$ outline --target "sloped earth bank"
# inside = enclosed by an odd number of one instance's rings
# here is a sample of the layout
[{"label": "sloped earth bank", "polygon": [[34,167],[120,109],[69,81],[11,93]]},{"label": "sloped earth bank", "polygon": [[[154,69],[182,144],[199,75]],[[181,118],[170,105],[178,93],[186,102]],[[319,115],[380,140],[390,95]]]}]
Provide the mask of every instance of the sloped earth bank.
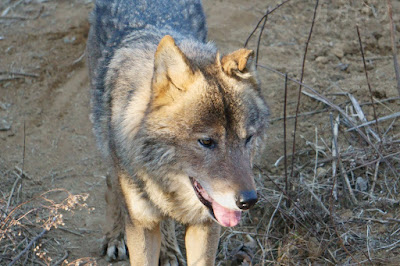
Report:
[{"label": "sloped earth bank", "polygon": [[[0,184],[1,228],[4,238],[0,240],[0,264],[5,265],[25,248],[30,241],[42,231],[41,225],[46,222],[57,226],[41,237],[17,263],[54,264],[66,255],[69,262],[79,260],[83,263],[108,264],[99,254],[105,218],[105,178],[107,171],[96,148],[89,120],[89,87],[84,52],[89,25],[88,14],[93,6],[92,1],[64,0],[53,1],[39,0],[3,0],[0,4],[0,130]],[[395,265],[400,264],[398,194],[400,123],[395,117],[370,127],[382,140],[381,145],[369,131],[368,136],[386,158],[386,162],[380,159],[376,152],[358,133],[345,131],[350,127],[341,114],[338,141],[342,162],[335,165],[336,159],[332,158],[332,132],[330,118],[336,119],[338,114],[321,101],[303,94],[301,100],[296,141],[295,172],[289,192],[292,201],[286,202],[281,190],[285,187],[283,160],[277,161],[283,154],[283,126],[284,78],[259,66],[262,88],[271,110],[271,121],[268,146],[255,169],[261,199],[256,207],[246,215],[240,226],[223,231],[217,259],[220,265],[231,265],[253,257],[253,264],[338,264],[357,263]],[[391,54],[390,29],[386,1],[371,1],[320,1],[315,24],[305,64],[304,82],[342,108],[358,124],[362,123],[355,115],[348,92],[360,103],[368,121],[375,120],[362,62],[356,29],[357,24],[360,29],[377,118],[400,112],[400,106]],[[273,68],[295,79],[300,79],[302,59],[316,1],[296,1],[292,0],[269,16],[260,43],[259,64]],[[207,1],[203,3],[208,19],[209,39],[215,41],[223,54],[241,47],[258,21],[269,7],[274,8],[279,1]],[[293,125],[296,106],[298,85],[289,81],[287,105],[288,121],[288,154],[292,154]],[[10,214],[11,209],[52,189],[63,189],[74,195],[87,195],[86,205],[70,210],[79,198],[71,197],[61,205],[56,205],[69,195],[64,191],[51,191],[43,197],[27,203]],[[399,50],[400,24],[400,2],[392,1],[394,22],[397,26],[396,43]],[[354,194],[353,201],[341,173],[340,164],[347,173],[350,187]],[[21,224],[11,225],[9,217],[17,218],[30,210],[29,214],[20,220]],[[249,43],[250,48],[255,49],[259,30]],[[62,220],[52,220],[56,212],[64,214]],[[113,264],[128,265],[128,261]]]}]

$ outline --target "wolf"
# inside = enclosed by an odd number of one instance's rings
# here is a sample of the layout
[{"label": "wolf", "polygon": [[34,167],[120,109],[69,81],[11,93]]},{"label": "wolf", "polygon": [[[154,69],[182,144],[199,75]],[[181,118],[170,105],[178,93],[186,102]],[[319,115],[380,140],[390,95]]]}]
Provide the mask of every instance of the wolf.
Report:
[{"label": "wolf", "polygon": [[[107,260],[121,260],[129,258],[132,265],[214,265],[221,226],[229,227],[237,225],[240,221],[242,211],[250,209],[258,200],[252,168],[254,158],[262,149],[266,140],[266,130],[268,123],[268,108],[260,92],[260,85],[252,61],[253,51],[243,48],[222,56],[213,43],[207,41],[207,29],[201,0],[97,0],[90,18],[91,25],[87,45],[88,62],[91,90],[91,119],[97,143],[114,173],[107,178],[107,230],[103,249]],[[180,251],[175,236],[174,220],[186,226],[185,235],[186,261]]]}]

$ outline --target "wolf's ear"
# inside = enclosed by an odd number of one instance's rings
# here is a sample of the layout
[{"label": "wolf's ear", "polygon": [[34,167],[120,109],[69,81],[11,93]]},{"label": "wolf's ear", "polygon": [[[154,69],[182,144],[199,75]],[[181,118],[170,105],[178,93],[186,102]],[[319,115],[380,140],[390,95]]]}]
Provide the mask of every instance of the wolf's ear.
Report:
[{"label": "wolf's ear", "polygon": [[221,65],[224,72],[229,76],[236,75],[242,78],[248,78],[252,75],[247,71],[246,67],[248,60],[254,53],[254,51],[243,48],[224,56],[221,60]]},{"label": "wolf's ear", "polygon": [[187,87],[194,81],[194,73],[190,66],[187,58],[175,43],[174,39],[171,36],[167,35],[163,37],[158,45],[155,55],[154,64],[153,85],[154,93],[156,98],[164,97],[168,95],[172,96],[180,91],[186,91]]}]

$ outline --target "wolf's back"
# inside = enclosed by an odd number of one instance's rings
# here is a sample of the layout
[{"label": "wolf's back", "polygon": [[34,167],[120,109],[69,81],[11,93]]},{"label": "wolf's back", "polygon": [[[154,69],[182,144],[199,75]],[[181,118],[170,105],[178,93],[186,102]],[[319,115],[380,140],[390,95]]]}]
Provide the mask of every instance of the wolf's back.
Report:
[{"label": "wolf's back", "polygon": [[158,29],[165,28],[169,28],[186,36],[191,36],[203,42],[206,40],[207,31],[205,23],[205,17],[200,0],[182,0],[178,1],[164,0],[97,0],[91,19],[96,28],[95,29],[101,45],[105,45],[111,38],[116,37],[122,38],[127,34],[133,31],[143,29],[151,25]]}]

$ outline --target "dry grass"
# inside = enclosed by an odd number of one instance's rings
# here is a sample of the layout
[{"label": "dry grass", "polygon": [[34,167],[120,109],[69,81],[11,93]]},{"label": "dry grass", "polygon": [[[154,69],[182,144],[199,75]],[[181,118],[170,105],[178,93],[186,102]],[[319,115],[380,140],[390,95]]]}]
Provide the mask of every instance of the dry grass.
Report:
[{"label": "dry grass", "polygon": [[[25,265],[29,264],[34,265],[93,265],[97,262],[92,258],[83,258],[71,262],[67,262],[68,252],[63,253],[63,246],[59,239],[54,238],[54,234],[65,226],[65,222],[62,214],[68,212],[73,212],[78,209],[89,209],[85,202],[89,194],[74,195],[64,189],[55,189],[29,197],[26,192],[22,193],[22,184],[30,186],[30,180],[28,180],[28,176],[20,171],[15,170],[13,171],[2,171],[0,174],[3,182],[0,188],[4,195],[0,200],[0,209],[1,213],[0,222],[0,251],[1,249],[0,262],[1,265]],[[9,193],[4,193],[6,187],[10,187],[11,180],[15,180]]]},{"label": "dry grass", "polygon": [[[398,216],[399,203],[400,149],[400,133],[396,130],[399,126],[398,119],[400,112],[396,111],[396,104],[400,101],[399,97],[381,101],[375,97],[370,85],[362,40],[357,26],[360,49],[360,58],[364,63],[365,84],[368,88],[370,102],[360,102],[351,93],[329,94],[320,93],[310,85],[303,83],[303,75],[307,68],[305,61],[308,45],[312,45],[311,35],[315,17],[314,12],[314,19],[310,13],[310,28],[299,81],[291,74],[283,73],[271,67],[258,64],[261,75],[267,71],[291,82],[293,87],[300,85],[297,107],[301,106],[299,93],[324,106],[319,110],[300,114],[297,109],[294,115],[275,119],[274,126],[282,126],[282,133],[288,127],[293,130],[291,137],[283,141],[281,157],[272,169],[257,167],[260,201],[257,208],[249,215],[241,228],[226,229],[222,237],[222,243],[219,255],[220,265],[243,265],[243,251],[247,254],[254,265],[344,265],[362,264],[385,265],[397,265],[400,260],[400,220]],[[286,143],[293,144],[292,154],[287,155],[284,150]],[[324,121],[307,128],[307,119],[314,121]],[[295,137],[301,137],[302,145],[295,142]],[[282,106],[283,113],[286,114],[286,99]],[[368,122],[366,113],[373,114],[372,119]],[[290,167],[286,172],[286,162],[293,162]],[[301,130],[302,134],[296,132],[296,123]],[[258,31],[265,30],[263,25]]]},{"label": "dry grass", "polygon": [[[234,266],[239,252],[239,261],[242,256],[239,251],[250,250],[247,254],[251,257],[254,265],[268,265],[341,264],[353,264],[396,265],[400,259],[398,251],[400,247],[400,220],[398,216],[399,202],[400,134],[392,130],[397,118],[379,124],[379,133],[370,127],[362,127],[363,132],[371,144],[367,143],[358,133],[351,129],[353,124],[359,125],[364,122],[356,113],[353,103],[348,103],[343,111],[353,118],[352,124],[336,112],[330,110],[323,115],[326,119],[323,132],[317,125],[313,130],[315,134],[314,138],[305,139],[307,147],[298,147],[295,156],[294,178],[291,179],[290,190],[286,193],[286,178],[282,160],[277,161],[275,174],[270,174],[260,168],[255,171],[258,172],[259,194],[261,198],[257,208],[249,215],[241,228],[227,229],[222,236],[222,243],[219,257],[225,266],[226,261],[231,261]],[[374,136],[379,136],[378,142]]]}]

